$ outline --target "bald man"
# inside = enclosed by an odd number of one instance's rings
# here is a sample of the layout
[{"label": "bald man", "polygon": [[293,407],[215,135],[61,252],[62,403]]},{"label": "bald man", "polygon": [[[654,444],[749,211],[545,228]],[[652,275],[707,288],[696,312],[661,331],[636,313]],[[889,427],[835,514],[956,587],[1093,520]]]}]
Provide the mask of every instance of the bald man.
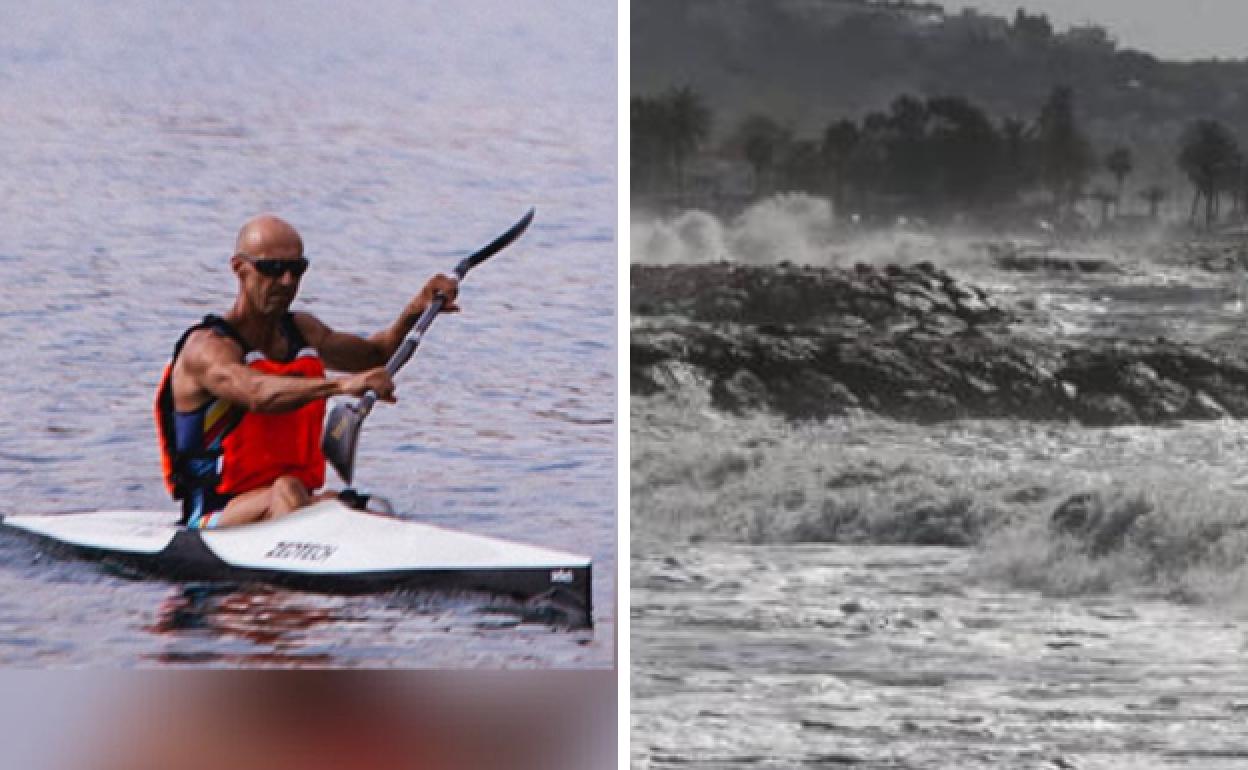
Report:
[{"label": "bald man", "polygon": [[[361,396],[371,389],[384,401],[394,402],[394,385],[384,366],[437,294],[447,297],[441,312],[456,312],[457,280],[436,274],[406,306],[391,326],[367,338],[335,331],[310,314],[289,312],[308,264],[299,232],[276,216],[264,215],[249,220],[240,230],[230,265],[238,280],[238,293],[232,308],[223,316],[210,315],[182,334],[158,389],[156,409],[166,484],[173,497],[183,501],[183,523],[190,528],[224,527],[277,517],[334,494],[316,491],[324,484],[325,462],[320,446],[326,398],[337,395]],[[326,368],[351,374],[344,377],[327,377]]]}]

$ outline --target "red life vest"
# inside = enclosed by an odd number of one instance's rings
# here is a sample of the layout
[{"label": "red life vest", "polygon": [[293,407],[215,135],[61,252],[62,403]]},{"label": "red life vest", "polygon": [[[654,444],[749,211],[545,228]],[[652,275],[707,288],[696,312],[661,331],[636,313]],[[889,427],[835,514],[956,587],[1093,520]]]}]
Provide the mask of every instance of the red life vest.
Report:
[{"label": "red life vest", "polygon": [[[165,483],[173,499],[185,499],[194,487],[206,488],[218,496],[228,497],[270,485],[284,474],[298,478],[309,491],[324,485],[325,459],[320,445],[326,400],[318,399],[291,411],[276,413],[254,413],[217,398],[194,412],[174,415],[171,375],[175,361],[190,334],[205,327],[234,340],[243,347],[245,365],[268,375],[325,377],[325,369],[315,349],[306,346],[289,313],[282,322],[292,356],[286,361],[273,361],[256,351],[223,319],[211,315],[182,334],[161,377],[154,408],[160,442]],[[198,419],[199,435],[193,445],[179,447],[176,423],[180,419]]]}]

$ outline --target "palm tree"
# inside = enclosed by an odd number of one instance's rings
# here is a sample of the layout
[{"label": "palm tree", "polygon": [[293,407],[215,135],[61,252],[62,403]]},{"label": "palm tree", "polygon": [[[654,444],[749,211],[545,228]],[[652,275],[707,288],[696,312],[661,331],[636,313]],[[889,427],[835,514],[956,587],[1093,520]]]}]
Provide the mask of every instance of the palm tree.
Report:
[{"label": "palm tree", "polygon": [[1089,195],[1090,198],[1101,204],[1101,226],[1104,227],[1108,224],[1110,206],[1116,202],[1117,198],[1114,192],[1104,187],[1096,187]]},{"label": "palm tree", "polygon": [[688,86],[670,89],[662,99],[667,127],[668,148],[675,175],[678,197],[684,199],[684,173],[686,161],[709,136],[711,127],[711,113],[702,98]]},{"label": "palm tree", "polygon": [[834,203],[839,207],[846,207],[850,162],[861,138],[861,134],[856,123],[850,120],[840,120],[830,124],[824,133],[821,148],[822,161],[825,168],[831,176],[830,187]]},{"label": "palm tree", "polygon": [[1217,217],[1219,193],[1228,182],[1241,162],[1241,156],[1236,140],[1227,128],[1216,120],[1199,120],[1189,125],[1183,135],[1178,161],[1180,166],[1196,188],[1192,205],[1191,220],[1195,219],[1198,204],[1202,196],[1205,202],[1205,227],[1211,229]]},{"label": "palm tree", "polygon": [[1149,215],[1154,221],[1158,219],[1159,208],[1162,201],[1166,198],[1168,194],[1166,189],[1158,185],[1151,185],[1140,192],[1139,196],[1149,204]]},{"label": "palm tree", "polygon": [[810,193],[820,193],[824,181],[823,162],[819,143],[813,140],[797,140],[788,144],[778,166],[778,176],[786,191],[798,191]]},{"label": "palm tree", "polygon": [[1054,89],[1041,111],[1035,130],[1036,147],[1042,173],[1042,180],[1051,191],[1060,213],[1065,213],[1078,198],[1093,168],[1095,161],[1091,146],[1079,125],[1075,116],[1073,91],[1067,87],[1059,87]]},{"label": "palm tree", "polygon": [[1022,191],[1030,186],[1034,178],[1033,147],[1033,138],[1025,122],[1016,118],[1006,118],[1001,121],[999,132],[1002,144],[1001,171],[1002,192],[1008,200],[1015,200]]},{"label": "palm tree", "polygon": [[635,96],[630,99],[630,118],[631,134],[630,163],[633,169],[632,182],[635,191],[652,191],[659,183],[666,171],[667,162],[666,129],[661,100],[649,97]]},{"label": "palm tree", "polygon": [[965,211],[997,202],[998,192],[996,188],[1003,174],[1004,141],[990,118],[977,106],[962,97],[937,97],[927,99],[928,126],[925,141],[933,190],[946,206]]},{"label": "palm tree", "polygon": [[1228,177],[1225,183],[1225,188],[1232,199],[1232,208],[1231,217],[1242,221],[1248,213],[1248,164],[1242,156],[1238,154],[1234,168],[1228,172]]},{"label": "palm tree", "polygon": [[1106,155],[1104,163],[1106,168],[1116,179],[1115,209],[1119,208],[1125,178],[1133,171],[1133,158],[1129,149],[1119,146]]},{"label": "palm tree", "polygon": [[763,190],[763,182],[766,176],[789,143],[791,138],[790,132],[769,117],[755,114],[748,117],[741,124],[739,132],[743,154],[753,170],[755,183],[755,195],[761,195]]}]

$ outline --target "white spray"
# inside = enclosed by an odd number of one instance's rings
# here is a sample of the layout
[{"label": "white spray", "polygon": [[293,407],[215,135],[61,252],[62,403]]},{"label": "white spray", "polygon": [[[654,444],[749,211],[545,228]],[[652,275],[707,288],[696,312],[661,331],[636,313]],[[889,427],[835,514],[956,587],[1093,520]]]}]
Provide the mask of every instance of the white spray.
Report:
[{"label": "white spray", "polygon": [[637,215],[631,225],[631,261],[636,264],[692,264],[725,261],[743,264],[772,265],[782,262],[818,266],[851,266],[856,263],[908,265],[927,260],[943,267],[981,263],[986,259],[970,237],[926,232],[922,226],[902,219],[889,228],[864,230],[853,221],[836,217],[830,200],[799,193],[789,193],[772,196],[747,206],[740,214],[726,222],[703,210],[687,210],[666,218]]}]

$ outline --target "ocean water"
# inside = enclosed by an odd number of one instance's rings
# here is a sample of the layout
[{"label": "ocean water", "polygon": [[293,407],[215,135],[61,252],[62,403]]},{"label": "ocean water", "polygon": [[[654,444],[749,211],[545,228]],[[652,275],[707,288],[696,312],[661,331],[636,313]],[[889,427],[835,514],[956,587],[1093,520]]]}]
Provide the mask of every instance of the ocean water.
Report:
[{"label": "ocean water", "polygon": [[[863,412],[820,422],[790,423],[769,414],[729,415],[713,410],[703,389],[694,382],[661,395],[631,399],[633,767],[1127,768],[1238,767],[1248,758],[1242,655],[1248,644],[1248,427],[1236,420],[1106,428],[1017,420],[961,420],[921,426]],[[1114,270],[1092,274],[1000,270],[978,236],[903,232],[862,235],[827,231],[816,207],[781,203],[758,208],[774,219],[755,231],[747,216],[726,224],[702,215],[634,223],[634,261],[776,261],[783,256],[741,250],[755,236],[785,225],[799,262],[829,265],[933,261],[1017,312],[1019,338],[1061,336],[1073,342],[1156,335],[1243,351],[1243,271],[1209,272],[1190,262],[1182,245],[1161,241],[1023,245],[1032,252],[1108,261]],[[1102,500],[1105,525],[1085,539],[1049,525],[1055,508],[1078,493]],[[637,253],[639,231],[654,244],[654,252]]]},{"label": "ocean water", "polygon": [[227,264],[238,225],[256,212],[273,211],[299,227],[312,263],[295,306],[340,329],[368,334],[386,325],[432,272],[445,271],[536,205],[537,219],[524,238],[468,277],[461,292],[462,315],[438,320],[412,363],[397,376],[399,404],[377,409],[366,423],[357,464],[357,485],[392,499],[401,512],[438,524],[588,554],[594,559],[595,631],[571,634],[528,622],[492,596],[404,595],[339,598],[253,587],[217,588],[132,579],[90,565],[49,560],[28,543],[0,533],[0,663],[22,665],[271,664],[437,666],[604,666],[613,658],[615,571],[616,214],[615,4],[466,2],[450,6],[386,1],[361,6],[316,2],[170,4],[140,1],[13,3],[0,10],[0,208],[0,333],[11,361],[0,373],[0,512],[27,513],[110,508],[169,508],[161,486],[150,411],[155,382],[180,331],[206,313],[228,310],[236,286]]},{"label": "ocean water", "polygon": [[1243,672],[1244,624],[1170,603],[1110,595],[1060,599],[967,582],[974,555],[963,548],[714,545],[650,551],[633,559],[633,712],[633,768],[768,768],[836,767],[891,768],[1234,768],[1248,760],[1248,679]]}]

